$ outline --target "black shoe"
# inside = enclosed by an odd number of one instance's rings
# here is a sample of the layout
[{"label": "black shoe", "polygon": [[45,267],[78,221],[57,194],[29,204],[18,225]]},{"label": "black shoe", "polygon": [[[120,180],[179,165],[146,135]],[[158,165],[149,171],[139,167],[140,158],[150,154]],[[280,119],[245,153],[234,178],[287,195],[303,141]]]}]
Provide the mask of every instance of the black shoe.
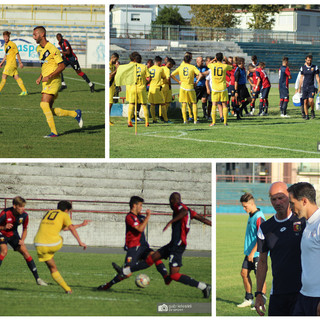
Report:
[{"label": "black shoe", "polygon": [[309,120],[310,119],[308,114],[307,116],[306,114],[305,119],[305,120]]},{"label": "black shoe", "polygon": [[313,109],[311,112],[311,118],[314,119],[315,118],[315,114]]},{"label": "black shoe", "polygon": [[211,285],[207,284],[207,287],[203,290],[202,290],[204,298],[209,298],[211,293]]},{"label": "black shoe", "polygon": [[167,275],[164,279],[165,285],[169,285],[170,284],[172,280],[170,276],[171,275]]},{"label": "black shoe", "polygon": [[61,85],[60,90],[59,88],[59,92],[60,92],[67,88],[67,86],[65,85]]},{"label": "black shoe", "polygon": [[90,85],[90,91],[93,93],[95,91],[94,86],[94,82],[91,87]]},{"label": "black shoe", "polygon": [[220,122],[224,122],[224,117],[221,117],[220,120]]},{"label": "black shoe", "polygon": [[307,118],[306,117],[305,113],[303,113],[301,114],[303,119]]},{"label": "black shoe", "polygon": [[118,265],[116,263],[112,262],[112,266],[120,277],[125,277],[123,273],[122,268]]},{"label": "black shoe", "polygon": [[157,120],[153,120],[154,125],[155,123],[159,123],[158,122]]},{"label": "black shoe", "polygon": [[97,290],[102,291],[108,290],[111,286],[109,283],[105,283],[107,284],[100,285],[98,288],[97,286]]}]

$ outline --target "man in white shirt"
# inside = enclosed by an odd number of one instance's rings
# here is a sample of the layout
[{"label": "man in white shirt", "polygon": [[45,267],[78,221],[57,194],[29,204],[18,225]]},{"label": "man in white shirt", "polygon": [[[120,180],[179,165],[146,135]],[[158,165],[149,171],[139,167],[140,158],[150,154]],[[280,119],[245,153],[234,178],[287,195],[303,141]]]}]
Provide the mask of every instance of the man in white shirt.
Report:
[{"label": "man in white shirt", "polygon": [[316,192],[314,188],[311,184],[305,182],[301,182],[293,185],[288,188],[290,205],[293,212],[300,218],[304,217],[307,220],[305,229],[302,236],[301,245],[301,253],[302,275],[301,279],[302,285],[293,314],[295,316],[320,316],[320,276],[319,272],[320,260],[320,210],[316,203]]}]

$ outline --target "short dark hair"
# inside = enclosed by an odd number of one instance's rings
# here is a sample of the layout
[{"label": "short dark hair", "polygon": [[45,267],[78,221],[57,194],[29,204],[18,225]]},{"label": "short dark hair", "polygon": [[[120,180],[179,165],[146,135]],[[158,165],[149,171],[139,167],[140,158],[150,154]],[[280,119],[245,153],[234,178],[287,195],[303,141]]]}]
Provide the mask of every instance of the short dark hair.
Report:
[{"label": "short dark hair", "polygon": [[163,59],[159,56],[156,56],[154,60],[156,62],[161,62],[162,60]]},{"label": "short dark hair", "polygon": [[68,211],[72,209],[72,204],[68,201],[62,200],[64,201],[60,201],[57,206],[57,209],[63,211],[68,210]]},{"label": "short dark hair", "polygon": [[259,66],[261,67],[265,67],[265,63],[263,62],[259,62]]},{"label": "short dark hair", "polygon": [[119,54],[115,52],[113,53],[112,53],[111,57],[115,57],[115,58],[119,59]]},{"label": "short dark hair", "polygon": [[283,57],[282,61],[287,61],[288,63],[289,59],[289,58],[285,56],[286,57]]},{"label": "short dark hair", "polygon": [[191,62],[192,58],[192,54],[185,54],[184,57],[184,62],[189,63]]},{"label": "short dark hair", "polygon": [[251,201],[249,200],[254,200],[254,198],[252,194],[248,192],[247,192],[241,196],[240,201],[241,203]]},{"label": "short dark hair", "polygon": [[130,198],[130,202],[129,203],[130,209],[132,209],[134,204],[137,204],[141,202],[143,203],[144,201],[144,199],[138,196],[133,196]]},{"label": "short dark hair", "polygon": [[140,53],[137,52],[136,51],[132,52],[129,56],[130,60],[133,61],[135,60],[135,56]]},{"label": "short dark hair", "polygon": [[295,199],[300,200],[304,197],[308,199],[311,202],[309,203],[315,204],[316,202],[316,193],[315,189],[310,183],[304,182],[300,182],[292,185],[287,189],[288,192],[292,194],[292,195]]},{"label": "short dark hair", "polygon": [[13,202],[12,200],[13,205],[22,206],[24,206],[26,204],[26,200],[20,196],[15,196],[17,197],[13,198]]},{"label": "short dark hair", "polygon": [[170,195],[169,200],[170,203],[172,199],[176,200],[176,201],[180,200],[179,201],[181,200],[181,196],[179,192],[174,192]]},{"label": "short dark hair", "polygon": [[251,60],[257,60],[257,56],[256,55],[252,55]]},{"label": "short dark hair", "polygon": [[147,63],[152,63],[153,65],[153,62],[154,64],[153,59],[149,59],[148,58]]},{"label": "short dark hair", "polygon": [[43,33],[44,31],[44,36],[46,36],[46,29],[42,26],[37,26],[32,30],[35,30],[40,29]]},{"label": "short dark hair", "polygon": [[62,34],[61,33],[57,33],[56,36],[57,38],[58,35],[63,38]]},{"label": "short dark hair", "polygon": [[136,53],[135,57],[134,55],[134,61],[138,63],[141,63],[142,59],[142,57],[139,53]]},{"label": "short dark hair", "polygon": [[175,63],[174,59],[170,58],[168,58],[167,61],[168,62],[172,64],[173,65],[175,65]]},{"label": "short dark hair", "polygon": [[7,31],[4,31],[3,34],[3,36],[6,35],[9,37],[10,37],[11,32]]},{"label": "short dark hair", "polygon": [[221,62],[223,59],[223,54],[221,52],[217,52],[219,53],[216,53],[216,57],[217,61]]},{"label": "short dark hair", "polygon": [[312,59],[313,59],[313,58],[312,54],[308,54],[305,59],[309,58]]}]

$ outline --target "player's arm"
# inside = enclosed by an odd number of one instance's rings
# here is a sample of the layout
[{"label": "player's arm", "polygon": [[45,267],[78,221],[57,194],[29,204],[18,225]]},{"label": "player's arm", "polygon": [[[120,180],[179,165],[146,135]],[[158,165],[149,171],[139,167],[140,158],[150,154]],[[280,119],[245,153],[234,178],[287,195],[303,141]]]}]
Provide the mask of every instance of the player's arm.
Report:
[{"label": "player's arm", "polygon": [[206,85],[207,94],[210,95],[211,91],[210,93],[209,79],[208,81],[207,79],[205,83]]},{"label": "player's arm", "polygon": [[60,64],[59,62],[57,69],[53,72],[47,76],[42,78],[42,82],[46,82],[57,75],[61,73],[65,68],[65,65],[62,61]]},{"label": "player's arm", "polygon": [[145,229],[147,225],[151,215],[151,212],[148,208],[146,211],[146,217],[142,223],[137,226],[132,226],[133,228],[142,233]]},{"label": "player's arm", "polygon": [[23,230],[21,235],[21,239],[19,241],[19,245],[24,245],[24,242],[26,238],[27,234],[27,227],[23,227]]},{"label": "player's arm", "polygon": [[318,88],[320,88],[320,81],[319,74],[316,74],[316,79],[318,84]]},{"label": "player's arm", "polygon": [[207,225],[212,226],[212,224],[211,220],[206,219],[206,218],[199,214],[197,214],[192,218],[195,219]]},{"label": "player's arm", "polygon": [[79,246],[83,247],[85,251],[86,247],[87,248],[86,244],[81,241],[79,236],[77,232],[75,227],[73,225],[69,225],[68,229],[69,229],[72,234],[76,239],[78,242]]},{"label": "player's arm", "polygon": [[181,84],[181,81],[176,78],[175,75],[171,75],[171,78],[180,84]]},{"label": "player's arm", "polygon": [[117,71],[117,68],[116,70],[110,73],[109,74],[109,80],[112,80],[114,77]]},{"label": "player's arm", "polygon": [[0,67],[2,67],[2,66],[6,60],[6,55],[5,55],[0,64]]},{"label": "player's arm", "polygon": [[301,93],[301,88],[303,83],[304,77],[304,76],[301,72],[300,79],[298,88],[298,92]]},{"label": "player's arm", "polygon": [[24,66],[21,60],[20,54],[18,52],[16,56],[17,57],[19,64],[20,68],[22,69]]},{"label": "player's arm", "polygon": [[164,228],[163,231],[167,230],[168,228],[171,224],[176,222],[180,220],[185,216],[188,214],[188,210],[184,208],[182,208],[176,216],[176,217],[169,221]]},{"label": "player's arm", "polygon": [[[263,286],[265,282],[266,277],[268,268],[267,262],[268,252],[260,252],[256,275],[257,288],[257,292],[262,292]],[[255,305],[256,310],[259,315],[263,316],[265,312],[265,307],[263,299],[262,294],[258,294],[256,298]]]},{"label": "player's arm", "polygon": [[[248,256],[248,261],[253,262],[254,254],[256,253],[258,246],[258,242],[256,241],[255,245]],[[257,219],[256,223],[256,227],[257,233],[260,227],[261,223],[265,221],[262,217],[261,217]]]},{"label": "player's arm", "polygon": [[256,87],[255,85],[254,91],[258,91],[257,90],[259,87],[261,82],[261,78],[259,73],[259,78],[258,76]]},{"label": "player's arm", "polygon": [[[3,230],[8,230],[12,228],[13,226],[13,224],[9,223],[4,224],[6,225],[0,226],[0,231]],[[6,215],[4,212],[0,217],[0,224],[4,223],[6,220]]]},{"label": "player's arm", "polygon": [[[80,224],[74,225],[72,226],[76,229],[87,225],[89,225],[87,224],[93,220],[85,220]],[[66,227],[62,230],[64,231],[68,231],[70,230],[69,227]]]}]

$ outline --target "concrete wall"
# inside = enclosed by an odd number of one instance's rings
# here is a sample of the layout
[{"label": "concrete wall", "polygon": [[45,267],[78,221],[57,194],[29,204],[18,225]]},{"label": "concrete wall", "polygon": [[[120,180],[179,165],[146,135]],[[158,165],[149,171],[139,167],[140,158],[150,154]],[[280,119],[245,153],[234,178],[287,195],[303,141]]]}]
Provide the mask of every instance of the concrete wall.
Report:
[{"label": "concrete wall", "polygon": [[[76,202],[73,205],[74,212],[72,217],[74,225],[80,223],[85,219],[93,220],[88,226],[79,229],[79,233],[83,241],[92,246],[111,246],[122,247],[124,243],[125,226],[124,222],[125,214],[119,214],[114,212],[121,212],[125,213],[129,211],[128,202],[132,195],[142,196],[145,200],[144,210],[148,208],[155,213],[165,213],[169,215],[152,215],[146,233],[151,246],[160,246],[170,241],[170,229],[162,234],[162,229],[171,218],[171,210],[168,204],[168,197],[172,192],[177,191],[181,193],[183,201],[188,204],[198,212],[203,214],[203,204],[211,205],[211,163],[155,163],[27,163],[11,164],[1,163],[0,168],[0,197],[11,198],[19,194],[28,200],[26,208],[30,219],[26,243],[32,243],[42,217],[47,210],[56,208],[56,202],[49,199],[71,200],[112,201],[108,204]],[[211,228],[194,220],[188,238],[188,249],[198,249],[211,250]],[[69,232],[61,232],[66,244],[78,244]],[[104,214],[89,212],[91,210],[103,210],[115,213]],[[48,199],[48,201],[35,201],[27,199]],[[27,209],[41,209],[40,212]],[[76,210],[89,210],[85,213]],[[1,205],[3,208],[5,202],[1,201]],[[211,214],[211,206],[207,212]],[[124,202],[119,205],[115,202]],[[7,206],[11,205],[10,201]]]}]

